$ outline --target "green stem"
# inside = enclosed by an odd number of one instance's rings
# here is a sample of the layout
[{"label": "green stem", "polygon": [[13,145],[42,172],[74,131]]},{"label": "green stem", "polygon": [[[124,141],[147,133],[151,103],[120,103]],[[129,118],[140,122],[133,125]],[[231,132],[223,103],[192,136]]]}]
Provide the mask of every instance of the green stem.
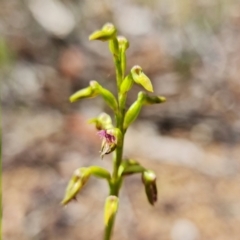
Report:
[{"label": "green stem", "polygon": [[117,56],[115,54],[114,57],[114,61],[116,68],[117,83],[118,91],[120,90],[120,86],[122,81],[122,79],[121,64]]},{"label": "green stem", "polygon": [[109,222],[108,226],[106,226],[105,231],[105,233],[104,240],[110,240],[111,238],[113,228],[115,221],[115,217],[113,217]]},{"label": "green stem", "polygon": [[[118,170],[122,160],[123,151],[124,137],[123,124],[125,112],[125,107],[124,107],[126,99],[126,96],[122,97],[119,93],[118,99],[119,107],[119,111],[117,115],[116,116],[116,122],[117,128],[119,128],[123,135],[122,140],[122,141],[118,147],[116,148],[113,161],[113,167],[112,182],[110,185],[110,195],[118,196],[121,185],[121,183],[122,179],[118,177]],[[110,240],[111,238],[112,232],[114,227],[115,217],[110,220],[108,225],[105,227],[105,231],[104,240]],[[122,80],[123,77],[121,73],[121,66],[118,59],[115,58],[115,63],[117,75],[118,92],[120,89],[120,84]]]}]

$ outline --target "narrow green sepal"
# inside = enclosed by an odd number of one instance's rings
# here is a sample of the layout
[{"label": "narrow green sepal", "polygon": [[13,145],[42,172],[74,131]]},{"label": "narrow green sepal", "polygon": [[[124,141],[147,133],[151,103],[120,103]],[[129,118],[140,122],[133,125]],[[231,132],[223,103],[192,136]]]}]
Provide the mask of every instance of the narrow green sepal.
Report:
[{"label": "narrow green sepal", "polygon": [[135,121],[139,114],[141,110],[143,104],[144,98],[145,96],[143,92],[139,92],[137,100],[132,104],[126,113],[124,120],[124,122],[123,126],[125,130]]},{"label": "narrow green sepal", "polygon": [[71,179],[68,184],[65,194],[65,196],[61,203],[62,205],[66,205],[68,203],[72,200],[76,198],[76,196],[86,183],[88,180],[91,174],[88,168],[80,168],[76,170],[75,170],[73,175]]},{"label": "narrow green sepal", "polygon": [[157,189],[156,180],[156,176],[154,172],[149,170],[147,170],[142,173],[142,180],[144,184],[145,188],[145,192],[148,200],[151,205],[155,205],[154,204],[157,200]]},{"label": "narrow green sepal", "polygon": [[110,40],[114,37],[116,36],[117,30],[114,25],[110,23],[106,23],[102,28],[101,30],[98,30],[94,32],[89,36],[89,40],[95,40],[106,41]]},{"label": "narrow green sepal", "polygon": [[126,76],[122,82],[120,88],[120,93],[123,94],[127,93],[132,87],[134,82],[131,74],[130,74]]},{"label": "narrow green sepal", "polygon": [[105,202],[104,213],[104,222],[105,226],[108,226],[110,221],[114,218],[116,214],[118,209],[119,201],[118,197],[114,196],[115,195],[111,195],[107,197]]},{"label": "narrow green sepal", "polygon": [[110,116],[111,115],[109,115],[105,113],[101,113],[97,118],[93,118],[88,121],[90,123],[96,124],[95,125],[95,126],[97,130],[108,129],[113,128],[112,120]]},{"label": "narrow green sepal", "polygon": [[108,90],[104,88],[96,81],[92,81],[91,80],[90,85],[94,91],[95,91],[101,95],[106,103],[107,103],[110,108],[111,108],[116,112],[118,108],[117,100],[116,99],[112,93]]},{"label": "narrow green sepal", "polygon": [[97,96],[98,94],[90,85],[89,87],[82,89],[78,91],[72,95],[71,95],[69,99],[72,103],[77,101],[81,99],[88,98],[92,98]]},{"label": "narrow green sepal", "polygon": [[97,166],[93,166],[89,167],[89,169],[90,173],[96,177],[105,179],[109,181],[110,181],[111,177],[111,174],[105,169],[101,167]]},{"label": "narrow green sepal", "polygon": [[153,92],[153,88],[152,84],[150,80],[143,72],[141,67],[137,65],[135,66],[131,69],[131,73],[134,81],[138,84],[142,85],[147,91],[152,92]]}]

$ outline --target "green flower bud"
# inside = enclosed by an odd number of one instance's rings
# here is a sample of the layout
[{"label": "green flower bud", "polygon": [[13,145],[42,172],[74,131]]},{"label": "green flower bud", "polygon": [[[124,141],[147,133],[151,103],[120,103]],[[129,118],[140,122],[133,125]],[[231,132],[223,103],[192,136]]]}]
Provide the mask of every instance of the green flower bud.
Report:
[{"label": "green flower bud", "polygon": [[141,67],[139,66],[135,66],[131,69],[131,73],[134,81],[138,84],[142,85],[147,91],[152,92],[153,92],[153,89],[152,84],[150,80],[143,72]]},{"label": "green flower bud", "polygon": [[111,195],[106,198],[104,210],[104,222],[107,227],[109,223],[113,218],[114,218],[116,214],[118,209],[119,201],[118,197]]},{"label": "green flower bud", "polygon": [[80,168],[76,170],[75,170],[73,175],[67,187],[64,199],[62,200],[61,204],[65,205],[71,201],[71,200],[76,198],[76,196],[89,179],[91,173],[90,172],[88,168]]},{"label": "green flower bud", "polygon": [[94,32],[89,36],[89,40],[94,40],[107,41],[114,38],[116,36],[117,30],[114,25],[110,23],[106,23],[102,28],[101,30],[98,30]]},{"label": "green flower bud", "polygon": [[161,96],[150,96],[146,94],[144,99],[144,103],[142,104],[146,105],[150,105],[155,104],[162,103],[166,102],[166,98]]},{"label": "green flower bud", "polygon": [[105,101],[109,106],[111,108],[116,112],[118,108],[117,100],[116,99],[112,93],[108,90],[104,88],[96,81],[92,81],[91,80],[90,85],[93,90],[101,95]]},{"label": "green flower bud", "polygon": [[124,94],[129,91],[132,87],[134,82],[131,74],[130,74],[126,76],[122,82],[120,88],[120,93],[123,94]]},{"label": "green flower bud", "polygon": [[127,51],[125,50],[129,48],[129,43],[127,39],[123,36],[118,36],[117,39],[119,44],[119,48],[121,49],[125,49],[123,50]]},{"label": "green flower bud", "polygon": [[113,128],[112,121],[111,117],[107,114],[106,113],[102,113],[96,118],[91,119],[90,118],[89,123],[94,123],[98,131],[99,130],[108,129]]},{"label": "green flower bud", "polygon": [[125,130],[135,121],[139,114],[143,104],[144,98],[145,96],[143,92],[139,92],[137,100],[132,104],[126,113],[124,120],[124,124],[123,125]]},{"label": "green flower bud", "polygon": [[147,198],[150,204],[153,205],[157,200],[157,191],[156,180],[156,176],[154,172],[149,170],[147,170],[143,172],[142,176],[142,180],[144,184],[145,188],[145,192],[147,196]]},{"label": "green flower bud", "polygon": [[89,87],[82,89],[78,91],[72,95],[71,95],[69,99],[72,103],[84,98],[92,98],[97,96],[98,94],[90,85]]}]

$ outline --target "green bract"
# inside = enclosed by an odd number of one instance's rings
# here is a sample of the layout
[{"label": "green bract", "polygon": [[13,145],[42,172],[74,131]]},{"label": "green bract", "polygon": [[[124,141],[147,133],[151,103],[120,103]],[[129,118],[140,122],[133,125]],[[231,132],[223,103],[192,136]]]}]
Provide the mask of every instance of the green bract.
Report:
[{"label": "green bract", "polygon": [[117,36],[117,29],[113,24],[107,23],[101,29],[96,31],[90,35],[89,39],[93,40],[108,41],[110,52],[112,55],[116,71],[116,79],[117,93],[115,98],[113,93],[104,87],[98,82],[94,80],[90,81],[89,86],[77,92],[70,97],[70,102],[75,102],[82,99],[101,96],[105,102],[112,110],[112,114],[102,113],[96,117],[91,119],[89,122],[94,124],[98,131],[97,134],[101,140],[100,157],[102,158],[107,154],[113,153],[113,168],[112,173],[101,167],[97,166],[91,166],[77,169],[74,173],[67,187],[64,199],[62,201],[63,206],[75,198],[91,176],[106,180],[109,188],[109,194],[106,199],[104,213],[105,232],[104,239],[109,240],[111,237],[114,224],[114,220],[118,209],[119,201],[118,197],[124,178],[136,174],[141,174],[148,202],[152,205],[157,201],[157,195],[156,176],[154,172],[147,169],[138,162],[132,159],[127,159],[123,160],[123,151],[125,134],[130,126],[137,118],[142,108],[146,105],[162,103],[167,100],[161,96],[154,96],[150,95],[145,92],[139,92],[137,98],[128,109],[126,105],[127,96],[135,83],[140,85],[149,92],[153,92],[153,87],[149,78],[145,75],[140,66],[133,66],[130,71],[126,76],[125,74],[127,62],[126,56],[126,52],[129,47],[129,42],[124,36]]}]

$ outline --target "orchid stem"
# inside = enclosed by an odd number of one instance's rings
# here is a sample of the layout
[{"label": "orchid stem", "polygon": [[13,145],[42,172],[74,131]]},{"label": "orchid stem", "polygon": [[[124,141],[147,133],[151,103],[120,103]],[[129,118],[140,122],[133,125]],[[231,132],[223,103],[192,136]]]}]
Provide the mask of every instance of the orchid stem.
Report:
[{"label": "orchid stem", "polygon": [[[118,177],[118,171],[120,164],[121,166],[123,152],[124,136],[123,124],[125,113],[125,106],[126,96],[122,97],[120,93],[120,85],[123,79],[123,76],[119,59],[115,55],[114,57],[114,61],[116,70],[116,74],[118,90],[118,102],[119,110],[117,115],[116,113],[116,122],[117,128],[121,130],[122,136],[122,141],[118,147],[117,145],[113,159],[113,170],[112,179],[113,183],[110,186],[110,195],[114,195],[114,196],[118,197],[121,184],[122,177]],[[109,222],[109,224],[105,227],[105,231],[104,240],[110,240],[112,235],[113,228],[114,228],[115,219],[115,215]]]}]

